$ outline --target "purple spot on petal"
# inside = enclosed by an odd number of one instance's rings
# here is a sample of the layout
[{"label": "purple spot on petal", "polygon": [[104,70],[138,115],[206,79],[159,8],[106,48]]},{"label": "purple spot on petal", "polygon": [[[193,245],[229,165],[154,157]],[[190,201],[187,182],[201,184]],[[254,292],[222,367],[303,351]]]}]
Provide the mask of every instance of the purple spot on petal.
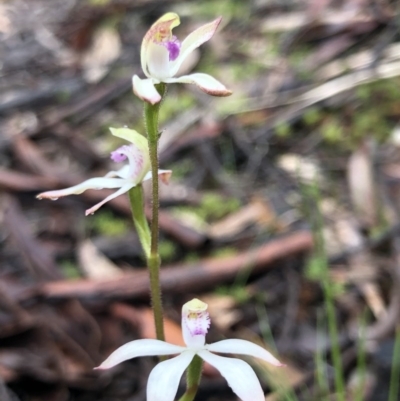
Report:
[{"label": "purple spot on petal", "polygon": [[115,151],[111,152],[111,154],[110,156],[113,161],[118,163],[126,160],[127,158],[127,156],[123,153],[121,153],[121,151],[123,148],[124,147],[120,148]]},{"label": "purple spot on petal", "polygon": [[165,45],[169,53],[169,60],[172,61],[176,60],[179,55],[180,51],[181,45],[180,41],[175,37],[173,37],[173,40],[166,42]]}]

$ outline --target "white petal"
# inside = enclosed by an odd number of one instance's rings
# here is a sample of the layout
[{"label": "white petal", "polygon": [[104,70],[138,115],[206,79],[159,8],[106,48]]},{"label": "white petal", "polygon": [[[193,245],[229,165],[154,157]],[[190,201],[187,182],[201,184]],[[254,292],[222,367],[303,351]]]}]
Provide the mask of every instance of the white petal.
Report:
[{"label": "white petal", "polygon": [[198,355],[204,360],[216,368],[227,381],[229,385],[237,396],[244,401],[265,401],[265,396],[257,377],[249,364],[241,360],[233,358],[228,358],[215,355],[205,350],[198,351]]},{"label": "white petal", "polygon": [[152,78],[155,78],[160,81],[163,81],[163,79],[172,77],[169,71],[170,67],[169,52],[166,47],[162,44],[158,44],[153,41],[150,41],[147,48],[146,57],[147,68],[149,73]]},{"label": "white petal", "polygon": [[54,199],[65,196],[76,194],[80,194],[89,189],[116,188],[121,187],[127,182],[123,179],[119,178],[114,178],[102,177],[100,178],[93,178],[85,181],[77,185],[67,188],[59,190],[50,191],[42,193],[36,196],[39,199]]},{"label": "white petal", "polygon": [[108,196],[103,200],[84,212],[86,216],[87,216],[94,213],[96,211],[103,205],[113,199],[127,192],[132,188],[136,185],[135,184],[131,182],[126,183],[125,179],[124,181],[126,184],[119,189],[119,190]]},{"label": "white petal", "polygon": [[213,21],[200,27],[191,33],[183,40],[179,55],[177,59],[171,65],[170,70],[171,76],[174,76],[178,71],[181,65],[191,52],[207,41],[211,39],[220,23],[222,18],[221,17]]},{"label": "white petal", "polygon": [[186,348],[170,344],[163,341],[152,339],[142,339],[129,342],[120,347],[116,350],[98,367],[95,369],[108,369],[122,362],[136,357],[147,356],[170,355],[180,353],[186,349]]},{"label": "white petal", "polygon": [[120,169],[116,171],[111,171],[104,176],[109,178],[112,177],[116,177],[116,176],[121,178],[126,179],[129,177],[130,167],[129,164],[125,165]]},{"label": "white petal", "polygon": [[169,83],[185,83],[194,84],[198,86],[202,91],[210,95],[222,97],[231,95],[233,93],[224,86],[224,85],[210,75],[202,73],[196,73],[188,75],[177,78],[170,78],[163,81]]},{"label": "white petal", "polygon": [[262,359],[276,366],[285,366],[277,360],[273,355],[263,348],[251,342],[245,340],[239,339],[227,339],[206,346],[206,349],[213,352],[228,353],[247,355]]},{"label": "white petal", "polygon": [[133,90],[136,95],[141,99],[152,104],[155,104],[161,101],[161,97],[154,85],[154,81],[151,79],[141,79],[135,74],[132,79],[133,85]]},{"label": "white petal", "polygon": [[147,389],[147,401],[173,401],[177,391],[181,377],[183,373],[193,359],[195,352],[187,350],[178,356],[166,361],[159,363],[151,372],[148,380]]}]

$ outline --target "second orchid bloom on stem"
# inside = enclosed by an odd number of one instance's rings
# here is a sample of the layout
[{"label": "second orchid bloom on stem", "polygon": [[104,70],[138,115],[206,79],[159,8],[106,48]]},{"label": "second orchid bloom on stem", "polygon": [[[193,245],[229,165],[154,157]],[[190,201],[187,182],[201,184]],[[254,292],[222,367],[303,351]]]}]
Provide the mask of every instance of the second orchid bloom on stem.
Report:
[{"label": "second orchid bloom on stem", "polygon": [[175,13],[169,12],[164,15],[154,23],[144,37],[141,48],[141,61],[142,69],[147,78],[142,80],[136,75],[133,76],[133,89],[136,95],[143,100],[153,104],[155,104],[161,101],[161,97],[154,85],[162,82],[167,83],[184,83],[195,84],[204,92],[214,96],[227,96],[233,93],[224,86],[224,85],[208,74],[200,73],[195,73],[175,78],[175,76],[182,64],[193,51],[201,45],[212,38],[221,20],[221,17],[198,28],[187,36],[181,43],[176,36],[172,35],[172,29],[180,24],[179,16]]},{"label": "second orchid bloom on stem", "polygon": [[[142,182],[151,178],[149,152],[147,139],[135,131],[127,128],[110,128],[112,134],[129,142],[129,144],[123,146],[111,153],[111,159],[115,162],[119,163],[128,160],[128,164],[116,171],[111,171],[103,177],[98,177],[89,179],[77,185],[64,189],[45,192],[37,195],[37,199],[50,199],[55,200],[61,197],[76,194],[80,194],[89,189],[119,188],[117,191],[107,197],[103,200],[86,211],[86,215],[92,214],[107,202],[125,193]],[[167,183],[171,174],[171,170],[159,170],[158,173],[163,182]]]},{"label": "second orchid bloom on stem", "polygon": [[234,358],[228,358],[216,355],[212,352],[242,354],[259,358],[276,366],[284,366],[277,359],[263,348],[251,342],[239,339],[229,339],[210,344],[205,344],[205,336],[208,330],[210,323],[209,315],[207,311],[207,304],[197,299],[193,299],[182,307],[182,332],[186,347],[178,346],[163,341],[151,339],[145,339],[133,341],[126,344],[114,351],[97,369],[107,369],[129,359],[142,356],[149,356],[179,354],[178,356],[158,364],[150,374],[147,386],[147,401],[174,401],[181,377],[183,373],[196,355],[216,368],[227,381],[229,385],[239,398],[245,401],[264,401],[265,397],[259,382],[252,368],[244,361]]}]

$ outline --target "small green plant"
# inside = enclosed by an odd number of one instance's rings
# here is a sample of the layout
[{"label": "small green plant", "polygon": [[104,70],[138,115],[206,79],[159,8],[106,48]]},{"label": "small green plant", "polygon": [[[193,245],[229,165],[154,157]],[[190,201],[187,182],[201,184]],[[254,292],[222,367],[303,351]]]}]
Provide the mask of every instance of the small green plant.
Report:
[{"label": "small green plant", "polygon": [[113,213],[107,210],[105,210],[98,213],[90,220],[89,225],[91,229],[95,230],[98,234],[108,236],[119,236],[127,233],[129,229],[129,225],[126,220],[115,216]]},{"label": "small green plant", "polygon": [[163,261],[167,262],[172,260],[176,254],[177,250],[176,244],[172,241],[166,240],[164,240],[160,242],[159,247],[159,251],[160,257]]},{"label": "small green plant", "polygon": [[305,200],[306,209],[308,218],[313,231],[314,243],[313,260],[314,267],[318,263],[317,270],[321,277],[321,283],[324,294],[325,306],[329,333],[332,346],[331,352],[334,369],[334,376],[335,390],[338,401],[345,401],[345,384],[342,363],[341,351],[340,347],[334,301],[334,293],[332,283],[329,276],[329,267],[325,247],[323,235],[323,228],[324,224],[322,215],[319,207],[321,200],[319,189],[316,185],[304,185],[302,188],[302,193]]},{"label": "small green plant", "polygon": [[218,287],[215,291],[216,294],[223,296],[230,296],[234,299],[237,304],[244,304],[249,301],[250,297],[250,294],[248,290],[245,286],[237,285],[234,285],[230,286],[222,286]]}]

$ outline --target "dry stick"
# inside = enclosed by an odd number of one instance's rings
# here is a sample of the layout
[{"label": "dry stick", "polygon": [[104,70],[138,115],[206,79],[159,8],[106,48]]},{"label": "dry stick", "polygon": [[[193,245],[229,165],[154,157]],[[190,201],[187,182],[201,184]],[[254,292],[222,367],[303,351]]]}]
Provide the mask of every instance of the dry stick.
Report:
[{"label": "dry stick", "polygon": [[[252,274],[260,273],[273,267],[272,263],[285,258],[309,251],[312,247],[312,235],[307,231],[300,231],[271,241],[257,248],[231,257],[207,259],[195,263],[164,267],[160,275],[160,281],[163,292],[178,293],[194,291],[199,292],[213,288],[217,285],[232,280],[239,274],[250,269]],[[149,279],[146,273],[129,273],[121,277],[112,280],[96,281],[82,279],[73,281],[67,280],[43,284],[38,290],[39,294],[46,298],[59,299],[72,297],[106,299],[143,298],[148,296]]]}]

